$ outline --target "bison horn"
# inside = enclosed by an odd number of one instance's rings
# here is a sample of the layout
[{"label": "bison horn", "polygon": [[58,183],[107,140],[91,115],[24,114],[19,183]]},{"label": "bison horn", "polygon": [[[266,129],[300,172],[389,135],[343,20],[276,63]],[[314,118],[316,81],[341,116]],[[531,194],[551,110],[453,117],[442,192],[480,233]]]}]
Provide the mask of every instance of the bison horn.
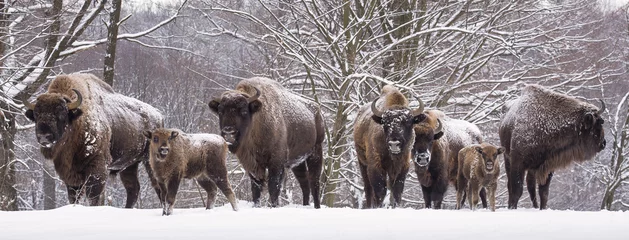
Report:
[{"label": "bison horn", "polygon": [[34,110],[35,106],[36,105],[28,101],[28,99],[27,99],[23,101],[24,106],[28,108],[30,110]]},{"label": "bison horn", "polygon": [[78,108],[82,103],[82,97],[81,93],[77,90],[76,89],[72,89],[72,91],[74,91],[77,96],[77,100],[73,102],[67,104],[69,110],[73,110]]},{"label": "bison horn", "polygon": [[258,88],[254,87],[252,87],[256,90],[256,94],[253,96],[247,99],[247,102],[250,103],[256,100],[260,97],[261,94]]},{"label": "bison horn", "polygon": [[437,121],[439,124],[438,128],[436,129],[434,133],[436,134],[437,133],[441,132],[443,130],[443,126],[442,121],[438,118],[437,117]]},{"label": "bison horn", "polygon": [[377,97],[376,99],[374,99],[371,105],[371,110],[374,115],[381,118],[383,113],[383,112],[378,109],[376,105],[376,103],[378,99]]},{"label": "bison horn", "polygon": [[423,113],[424,111],[424,105],[423,101],[418,97],[420,96],[415,96],[415,97],[419,103],[419,107],[413,110],[412,113],[413,116],[417,116]]},{"label": "bison horn", "polygon": [[601,102],[601,107],[598,111],[597,114],[600,115],[605,111],[606,107],[605,103],[601,99],[597,99]]}]

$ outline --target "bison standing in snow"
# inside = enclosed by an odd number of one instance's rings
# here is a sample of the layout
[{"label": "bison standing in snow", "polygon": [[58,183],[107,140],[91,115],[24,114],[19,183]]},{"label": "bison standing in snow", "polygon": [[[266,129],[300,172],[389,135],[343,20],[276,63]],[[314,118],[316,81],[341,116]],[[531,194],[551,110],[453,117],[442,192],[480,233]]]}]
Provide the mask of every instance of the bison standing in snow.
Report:
[{"label": "bison standing in snow", "polygon": [[458,168],[456,186],[457,192],[456,196],[457,202],[456,209],[460,209],[464,200],[464,195],[467,194],[468,202],[470,205],[470,209],[475,210],[478,202],[481,189],[485,188],[488,190],[491,210],[495,212],[495,195],[497,187],[498,178],[500,174],[500,165],[497,160],[498,156],[504,152],[504,148],[495,146],[487,143],[471,145],[460,150],[458,154]]},{"label": "bison standing in snow", "polygon": [[[424,121],[414,126],[415,136],[415,142],[413,148],[413,156],[416,174],[422,189],[422,193],[426,208],[431,208],[440,209],[444,195],[447,190],[450,181],[454,182],[452,174],[457,172],[458,161],[458,151],[468,145],[482,142],[481,132],[475,125],[466,121],[449,118],[443,112],[436,110],[429,110],[424,112],[427,117]],[[481,193],[481,199],[483,199],[483,205],[486,206],[485,194],[484,189]]]},{"label": "bison standing in snow", "polygon": [[537,205],[535,195],[535,185],[539,182],[540,209],[545,209],[547,205],[549,186],[554,171],[567,166],[573,161],[582,162],[592,158],[599,152],[603,150],[606,144],[604,137],[603,120],[601,116],[605,108],[604,102],[600,109],[594,105],[578,100],[573,97],[554,92],[538,85],[528,85],[522,89],[520,97],[509,104],[507,111],[501,120],[499,132],[501,144],[505,149],[505,165],[507,173],[509,198],[508,205],[509,209],[515,209],[523,190],[524,173],[528,170],[527,181],[527,186],[535,208]]},{"label": "bison standing in snow", "polygon": [[[400,204],[405,181],[410,166],[412,145],[415,140],[415,134],[412,127],[425,119],[423,102],[419,98],[420,106],[416,109],[409,109],[407,98],[395,87],[388,85],[382,89],[382,94],[369,105],[365,105],[359,110],[354,127],[354,141],[364,186],[366,202],[365,208],[376,208],[381,207],[387,190],[388,185],[391,189],[393,198],[392,207]],[[380,98],[384,99],[378,102]]]},{"label": "bison standing in snow", "polygon": [[322,143],[324,139],[324,124],[319,106],[314,102],[297,95],[286,89],[276,82],[270,79],[257,77],[240,81],[235,89],[224,92],[220,97],[209,102],[209,108],[218,115],[221,134],[228,143],[228,149],[237,156],[240,162],[250,177],[254,205],[259,206],[259,201],[263,185],[268,178],[268,188],[271,206],[278,206],[282,179],[286,168],[291,168],[300,185],[303,196],[303,204],[308,206],[310,192],[312,192],[315,208],[320,208],[320,184],[319,180],[322,169]]},{"label": "bison standing in snow", "polygon": [[[148,144],[141,132],[159,127],[163,124],[162,116],[157,109],[136,99],[118,94],[107,84],[91,74],[58,75],[50,84],[47,92],[37,97],[36,103],[23,102],[28,109],[25,113],[26,117],[35,122],[37,142],[41,145],[40,149],[45,159],[52,159],[57,173],[67,186],[69,203],[75,204],[84,192],[92,206],[101,204],[100,198],[109,174],[120,172],[120,176],[127,193],[126,208],[131,208],[136,202],[140,188],[137,173],[139,161],[148,162]],[[147,166],[147,171],[153,182],[152,174]]]},{"label": "bison standing in snow", "polygon": [[175,129],[165,129],[161,128],[153,131],[145,131],[144,134],[150,142],[149,152],[150,158],[149,162],[161,189],[163,210],[163,215],[171,215],[181,179],[196,179],[200,186],[206,190],[208,196],[206,206],[207,210],[213,208],[217,193],[217,187],[222,191],[230,203],[234,211],[238,210],[236,199],[228,180],[226,163],[227,153],[227,144],[223,138],[214,134],[184,134]]}]

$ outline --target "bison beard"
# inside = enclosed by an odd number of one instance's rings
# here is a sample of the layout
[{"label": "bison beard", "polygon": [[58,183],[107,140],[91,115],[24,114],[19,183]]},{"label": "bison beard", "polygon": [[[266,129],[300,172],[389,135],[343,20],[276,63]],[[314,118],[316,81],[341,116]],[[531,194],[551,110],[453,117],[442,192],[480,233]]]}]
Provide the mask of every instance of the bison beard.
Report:
[{"label": "bison beard", "polygon": [[[162,126],[162,116],[158,111],[149,105],[138,100],[115,93],[110,86],[91,74],[59,75],[51,82],[47,92],[37,97],[36,103],[24,102],[27,109],[25,116],[35,122],[37,140],[41,146],[40,150],[46,159],[52,159],[57,173],[67,186],[69,203],[75,204],[85,193],[91,205],[102,205],[100,197],[109,174],[119,174],[128,195],[125,207],[130,208],[136,203],[140,188],[137,172],[139,162],[143,161],[146,167],[148,163],[147,142],[141,134],[142,131]],[[149,176],[159,196],[159,191],[149,168],[147,168]]]},{"label": "bison beard", "polygon": [[603,101],[601,109],[591,104],[580,101],[572,97],[552,91],[538,85],[527,85],[522,91],[521,96],[506,106],[506,112],[501,120],[499,132],[501,144],[505,149],[505,167],[507,172],[508,182],[509,201],[508,205],[510,209],[515,209],[523,190],[524,175],[527,171],[527,186],[534,207],[537,207],[535,192],[535,185],[539,183],[540,209],[547,208],[549,185],[554,171],[568,166],[574,161],[581,162],[591,159],[605,147],[605,143],[603,126],[604,121],[600,115],[604,112],[605,106]]},{"label": "bison beard", "polygon": [[311,192],[314,199],[314,208],[320,208],[320,186],[319,179],[322,168],[322,144],[324,137],[323,123],[319,107],[315,102],[308,100],[289,91],[273,80],[264,78],[251,78],[239,82],[234,90],[230,90],[222,93],[221,97],[211,101],[208,105],[212,112],[218,115],[221,134],[227,141],[230,152],[235,153],[243,167],[250,177],[254,205],[259,207],[262,188],[267,180],[271,206],[275,207],[279,205],[279,196],[285,168],[291,168],[300,185],[303,196],[303,204],[308,205]]}]

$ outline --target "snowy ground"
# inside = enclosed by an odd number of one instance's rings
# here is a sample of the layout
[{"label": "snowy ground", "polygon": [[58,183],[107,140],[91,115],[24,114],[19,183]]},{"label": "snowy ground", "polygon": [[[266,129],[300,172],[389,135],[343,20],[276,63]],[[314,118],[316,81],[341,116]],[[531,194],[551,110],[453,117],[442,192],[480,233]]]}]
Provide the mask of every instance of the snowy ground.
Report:
[{"label": "snowy ground", "polygon": [[234,213],[229,206],[219,207],[213,210],[197,209],[175,209],[173,215],[166,217],[161,216],[161,209],[124,209],[109,207],[66,206],[58,209],[46,211],[0,212],[0,239],[6,240],[21,239],[105,239],[110,240],[133,239],[191,239],[196,236],[202,239],[246,239],[251,240],[278,239],[304,240],[309,239],[325,240],[340,239],[346,240],[353,239],[458,239],[510,240],[521,239],[629,239],[629,212],[588,212],[523,209],[513,210],[500,209],[495,212],[484,210],[475,211],[392,209],[365,210],[349,209],[322,209],[318,210],[299,206],[287,206],[275,209],[266,208],[254,209],[249,202],[240,201],[240,211]]}]

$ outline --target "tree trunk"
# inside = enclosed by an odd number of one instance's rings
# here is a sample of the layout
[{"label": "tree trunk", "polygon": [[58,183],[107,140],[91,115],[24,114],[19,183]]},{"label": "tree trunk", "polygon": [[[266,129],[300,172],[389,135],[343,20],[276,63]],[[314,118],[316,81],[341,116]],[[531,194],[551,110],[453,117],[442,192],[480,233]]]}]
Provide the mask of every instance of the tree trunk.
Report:
[{"label": "tree trunk", "polygon": [[104,62],[104,69],[103,73],[104,77],[104,81],[111,86],[113,86],[114,75],[115,59],[117,39],[119,27],[120,16],[122,5],[122,0],[112,0],[112,11],[110,15],[110,20],[108,28],[108,33],[107,48],[105,57]]},{"label": "tree trunk", "polygon": [[601,209],[610,210],[611,210],[612,204],[614,200],[615,187],[608,186],[606,189],[602,202]]},{"label": "tree trunk", "polygon": [[43,177],[44,205],[44,210],[52,209],[56,208],[56,191],[55,170],[53,165],[51,161],[44,160],[42,164]]},{"label": "tree trunk", "polygon": [[7,114],[6,116],[0,112],[0,132],[2,144],[2,148],[0,150],[0,210],[9,211],[18,211],[17,198],[17,192],[14,186],[16,182],[16,177],[14,164],[15,158],[14,148],[15,149],[14,141],[15,135],[17,131],[15,123],[15,118],[14,114]]}]

